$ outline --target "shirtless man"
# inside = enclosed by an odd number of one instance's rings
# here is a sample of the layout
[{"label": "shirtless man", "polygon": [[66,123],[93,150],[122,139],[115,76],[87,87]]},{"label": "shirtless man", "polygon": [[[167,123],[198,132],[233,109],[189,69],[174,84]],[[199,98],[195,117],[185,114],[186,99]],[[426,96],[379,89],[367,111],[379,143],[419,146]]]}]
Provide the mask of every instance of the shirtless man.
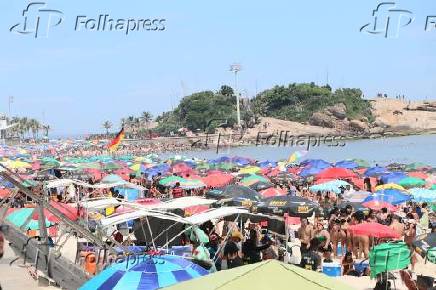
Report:
[{"label": "shirtless man", "polygon": [[404,224],[400,223],[400,219],[399,216],[395,215],[392,215],[392,222],[390,226],[394,231],[398,233],[401,238],[402,236],[403,238],[405,229],[404,228]]},{"label": "shirtless man", "polygon": [[309,223],[307,218],[301,218],[301,225],[299,229],[298,230],[298,236],[301,242],[301,252],[306,252],[309,248],[310,242],[314,237],[314,231],[313,226]]}]

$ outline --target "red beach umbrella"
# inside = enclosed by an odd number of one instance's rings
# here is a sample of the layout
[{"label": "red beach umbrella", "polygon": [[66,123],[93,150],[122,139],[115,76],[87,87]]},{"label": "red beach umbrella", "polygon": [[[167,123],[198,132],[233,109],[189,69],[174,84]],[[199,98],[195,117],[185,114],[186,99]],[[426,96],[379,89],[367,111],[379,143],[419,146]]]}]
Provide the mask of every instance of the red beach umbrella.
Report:
[{"label": "red beach umbrella", "polygon": [[221,187],[227,185],[231,183],[233,179],[233,176],[229,174],[221,173],[212,173],[214,174],[210,174],[202,179],[203,182],[209,187]]},{"label": "red beach umbrella", "polygon": [[367,236],[378,238],[398,238],[400,237],[398,233],[391,228],[387,226],[377,223],[364,223],[360,224],[354,225],[348,227],[348,230],[354,234],[354,235]]},{"label": "red beach umbrella", "polygon": [[387,202],[381,201],[373,200],[368,202],[362,203],[363,206],[374,210],[381,210],[382,208],[386,208],[391,211],[396,211],[397,209],[396,207],[391,204]]},{"label": "red beach umbrella", "polygon": [[263,198],[278,196],[284,196],[288,193],[285,190],[281,189],[279,189],[271,187],[271,188],[266,189],[260,192]]},{"label": "red beach umbrella", "polygon": [[323,170],[319,173],[316,176],[317,179],[341,179],[352,178],[357,177],[356,173],[350,170],[343,168],[328,168]]}]

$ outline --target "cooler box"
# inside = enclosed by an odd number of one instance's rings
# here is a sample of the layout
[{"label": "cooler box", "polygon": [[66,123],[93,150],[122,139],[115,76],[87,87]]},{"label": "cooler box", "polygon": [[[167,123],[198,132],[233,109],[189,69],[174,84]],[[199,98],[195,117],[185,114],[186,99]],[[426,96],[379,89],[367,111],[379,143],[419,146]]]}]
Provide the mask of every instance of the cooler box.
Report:
[{"label": "cooler box", "polygon": [[369,268],[369,262],[367,261],[363,261],[365,262],[355,262],[354,267],[355,270],[360,273],[364,273],[363,272],[365,268]]},{"label": "cooler box", "polygon": [[338,263],[323,263],[323,265],[322,269],[323,273],[331,277],[336,277],[341,276],[342,269],[340,264]]}]

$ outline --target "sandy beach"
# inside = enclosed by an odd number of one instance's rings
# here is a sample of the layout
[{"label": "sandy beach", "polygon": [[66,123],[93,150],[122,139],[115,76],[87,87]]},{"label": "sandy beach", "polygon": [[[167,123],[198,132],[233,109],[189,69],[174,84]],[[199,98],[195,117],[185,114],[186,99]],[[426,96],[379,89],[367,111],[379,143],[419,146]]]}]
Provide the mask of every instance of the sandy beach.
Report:
[{"label": "sandy beach", "polygon": [[49,286],[51,287],[38,287],[38,281],[34,280],[28,272],[27,268],[22,266],[23,260],[21,259],[17,260],[11,265],[8,264],[17,257],[8,244],[9,243],[5,243],[5,250],[3,258],[0,261],[0,283],[3,290],[12,290],[35,289],[47,290],[50,289],[58,289],[60,288]]}]

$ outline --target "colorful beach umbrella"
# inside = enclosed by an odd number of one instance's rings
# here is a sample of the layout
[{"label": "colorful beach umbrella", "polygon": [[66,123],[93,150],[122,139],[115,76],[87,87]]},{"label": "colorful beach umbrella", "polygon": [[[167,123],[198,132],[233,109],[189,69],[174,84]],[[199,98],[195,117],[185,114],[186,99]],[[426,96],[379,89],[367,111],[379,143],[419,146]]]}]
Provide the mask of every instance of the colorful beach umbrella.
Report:
[{"label": "colorful beach umbrella", "polygon": [[388,183],[390,184],[385,184],[376,186],[375,189],[377,191],[379,191],[389,189],[395,189],[403,191],[407,190],[406,189],[400,185],[393,183]]},{"label": "colorful beach umbrella", "polygon": [[362,203],[363,206],[370,209],[375,210],[381,210],[382,208],[386,208],[391,211],[396,211],[397,209],[396,207],[391,204],[387,202],[381,201],[373,200],[371,201]]},{"label": "colorful beach umbrella", "polygon": [[409,190],[409,191],[413,197],[413,201],[414,200],[418,202],[432,202],[436,201],[436,190],[427,189],[421,188],[413,188]]},{"label": "colorful beach umbrella", "polygon": [[[8,221],[17,227],[20,227],[24,225],[26,221],[27,220],[33,215],[35,208],[19,208],[21,209],[16,209],[10,213],[6,216],[6,220]],[[38,230],[39,228],[39,222],[32,217],[25,227],[26,230]],[[52,225],[51,222],[46,219],[45,224],[46,222],[46,227],[50,227]]]},{"label": "colorful beach umbrella", "polygon": [[374,194],[367,197],[363,202],[373,201],[378,201],[382,202],[382,201],[390,203],[394,205],[397,205],[408,201],[411,200],[411,196],[402,192],[402,191],[397,190],[393,189],[387,189],[389,190],[384,190],[375,192]]},{"label": "colorful beach umbrella", "polygon": [[264,198],[272,197],[277,196],[283,196],[287,195],[287,192],[285,190],[272,187],[269,188],[261,191],[260,190],[260,195]]},{"label": "colorful beach umbrella", "polygon": [[375,177],[388,173],[388,170],[384,167],[370,167],[372,168],[368,168],[364,173],[365,176],[370,177]]},{"label": "colorful beach umbrella", "polygon": [[360,224],[348,226],[348,230],[357,236],[368,236],[378,238],[398,238],[400,237],[398,233],[390,227],[377,223],[362,223]]},{"label": "colorful beach umbrella", "polygon": [[425,186],[426,183],[425,180],[419,178],[411,177],[407,177],[405,178],[400,180],[398,184],[404,187],[404,188],[421,187]]},{"label": "colorful beach umbrella", "polygon": [[97,275],[88,281],[79,289],[83,290],[124,289],[152,290],[170,286],[185,281],[203,276],[209,274],[206,270],[200,266],[177,256],[163,255],[165,256],[136,256],[135,257],[120,263],[114,263]]},{"label": "colorful beach umbrella", "polygon": [[327,168],[317,174],[316,177],[318,179],[345,179],[350,178],[357,177],[355,173],[352,171],[348,169],[344,168]]},{"label": "colorful beach umbrella", "polygon": [[289,157],[287,161],[287,163],[295,163],[299,162],[300,159],[307,155],[308,151],[304,150],[300,151],[296,151],[292,153]]},{"label": "colorful beach umbrella", "polygon": [[369,259],[371,271],[371,278],[375,278],[378,274],[395,270],[401,270],[407,268],[411,261],[410,259],[411,255],[409,248],[406,243],[402,242],[391,242],[389,243],[384,243],[374,246],[371,250],[369,254]]}]

